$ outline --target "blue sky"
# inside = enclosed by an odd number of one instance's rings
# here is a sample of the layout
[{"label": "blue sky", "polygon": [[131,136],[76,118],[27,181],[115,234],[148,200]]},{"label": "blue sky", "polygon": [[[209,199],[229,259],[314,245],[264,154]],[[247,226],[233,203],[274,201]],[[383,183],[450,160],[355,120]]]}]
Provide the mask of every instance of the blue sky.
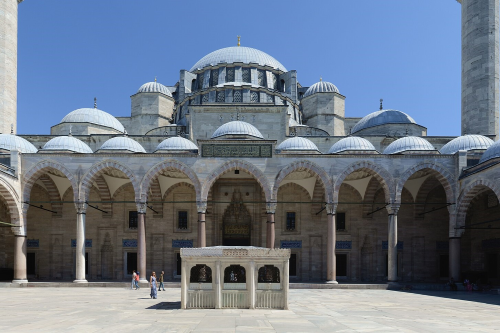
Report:
[{"label": "blue sky", "polygon": [[205,55],[219,48],[236,45],[238,35],[242,35],[242,45],[259,49],[273,56],[287,68],[298,70],[298,81],[304,86],[309,86],[322,79],[335,84],[346,98],[346,116],[363,116],[378,110],[380,97],[384,99],[384,107],[401,110],[412,116],[419,124],[428,127],[428,135],[460,135],[461,30],[460,21],[460,4],[453,0],[425,0],[413,1],[389,0],[259,1],[241,1],[93,0],[26,0],[19,7],[18,108],[18,134],[49,134],[51,126],[56,125],[68,113],[80,107],[93,107],[93,98],[97,96],[99,108],[116,116],[130,116],[130,98],[142,84],[158,77],[158,81],[166,85],[175,85],[181,69],[188,69]]}]

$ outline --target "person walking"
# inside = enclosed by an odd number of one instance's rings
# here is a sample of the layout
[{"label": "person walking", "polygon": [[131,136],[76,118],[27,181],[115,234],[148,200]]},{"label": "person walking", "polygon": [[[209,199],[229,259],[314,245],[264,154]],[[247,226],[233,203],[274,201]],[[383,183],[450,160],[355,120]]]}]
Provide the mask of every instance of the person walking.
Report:
[{"label": "person walking", "polygon": [[164,271],[162,271],[159,277],[158,282],[159,282],[158,291],[161,291],[162,288],[164,292],[165,291],[164,286]]},{"label": "person walking", "polygon": [[151,294],[150,293],[151,298],[156,299],[157,297],[157,285],[156,276],[155,272],[152,272],[152,274],[150,278],[150,282]]},{"label": "person walking", "polygon": [[137,270],[136,275],[135,282],[136,290],[140,289],[139,284],[140,274]]},{"label": "person walking", "polygon": [[135,286],[136,272],[134,269],[133,271],[131,284],[131,288],[130,288],[131,290],[134,289]]}]

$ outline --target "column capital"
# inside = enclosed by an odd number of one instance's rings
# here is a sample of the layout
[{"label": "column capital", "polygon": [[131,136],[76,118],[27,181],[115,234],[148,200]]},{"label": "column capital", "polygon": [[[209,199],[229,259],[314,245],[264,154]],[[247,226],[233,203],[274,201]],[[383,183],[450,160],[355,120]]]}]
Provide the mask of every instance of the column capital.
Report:
[{"label": "column capital", "polygon": [[338,206],[338,203],[327,203],[326,206],[327,215],[334,215],[336,214],[336,210]]},{"label": "column capital", "polygon": [[277,202],[267,202],[266,205],[266,212],[269,214],[275,214],[277,206]]},{"label": "column capital", "polygon": [[75,207],[78,215],[79,214],[86,214],[87,205],[86,202],[78,201],[76,202],[75,203]]},{"label": "column capital", "polygon": [[136,201],[137,210],[138,214],[146,214],[147,207],[147,203],[145,202]]},{"label": "column capital", "polygon": [[197,212],[205,214],[207,210],[207,201],[198,201],[196,202],[197,208]]},{"label": "column capital", "polygon": [[397,215],[401,205],[401,203],[392,203],[388,205],[387,204],[386,208],[388,212],[389,215]]},{"label": "column capital", "polygon": [[25,227],[21,225],[13,227],[11,227],[12,233],[13,231],[14,236],[19,237],[27,237],[27,233]]}]

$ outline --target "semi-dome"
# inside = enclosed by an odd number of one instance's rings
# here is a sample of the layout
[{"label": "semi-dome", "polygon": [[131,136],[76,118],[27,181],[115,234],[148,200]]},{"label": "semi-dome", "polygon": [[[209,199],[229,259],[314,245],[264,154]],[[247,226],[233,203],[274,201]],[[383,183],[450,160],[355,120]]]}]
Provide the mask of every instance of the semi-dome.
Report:
[{"label": "semi-dome", "polygon": [[465,135],[456,138],[449,142],[441,148],[440,153],[443,154],[454,154],[460,150],[487,150],[490,146],[494,144],[494,141],[484,136],[480,135]]},{"label": "semi-dome", "polygon": [[280,143],[276,149],[276,150],[280,152],[283,151],[290,151],[315,152],[319,152],[318,148],[313,142],[308,139],[301,137],[295,137],[284,140],[282,143]]},{"label": "semi-dome", "polygon": [[91,148],[87,144],[82,141],[71,136],[62,136],[51,139],[43,146],[42,151],[68,151],[78,153],[85,153],[92,154],[93,152]]},{"label": "semi-dome", "polygon": [[246,64],[255,63],[262,66],[269,66],[282,71],[287,72],[285,67],[273,57],[257,49],[246,47],[236,46],[234,47],[229,47],[217,50],[201,58],[190,70],[192,72],[196,70],[221,63],[226,63],[228,64],[237,62]]},{"label": "semi-dome", "polygon": [[9,151],[16,150],[22,153],[35,153],[38,151],[36,147],[24,138],[17,136],[13,134],[0,134],[0,150],[5,150]]},{"label": "semi-dome", "polygon": [[111,128],[123,133],[125,130],[122,124],[114,117],[110,114],[96,108],[82,108],[71,112],[62,119],[60,123],[89,123]]},{"label": "semi-dome", "polygon": [[377,152],[375,148],[372,143],[365,139],[359,137],[351,136],[342,139],[337,142],[332,146],[328,152],[330,154],[337,154],[341,153],[345,151],[356,151],[373,152]]},{"label": "semi-dome", "polygon": [[488,161],[488,160],[500,157],[500,140],[493,144],[485,151],[480,160],[479,163],[482,163]]},{"label": "semi-dome", "polygon": [[246,122],[240,121],[233,121],[226,123],[219,127],[213,134],[211,138],[214,139],[226,135],[243,135],[250,136],[261,139],[265,139],[262,135],[259,130],[252,125]]},{"label": "semi-dome", "polygon": [[120,137],[115,137],[108,140],[102,145],[99,151],[128,151],[134,153],[146,153],[145,149],[136,141],[126,136],[118,136]]},{"label": "semi-dome", "polygon": [[167,139],[166,139],[160,143],[157,147],[156,152],[167,151],[190,151],[194,152],[198,151],[198,147],[191,141],[182,137],[171,137]]},{"label": "semi-dome", "polygon": [[420,137],[408,136],[409,137],[404,137],[397,140],[393,142],[384,150],[384,154],[395,154],[413,151],[411,152],[432,151],[436,151],[435,147],[430,143],[426,140]]},{"label": "semi-dome", "polygon": [[382,125],[387,124],[417,124],[414,119],[405,113],[397,110],[381,110],[372,113],[362,118],[352,129],[351,133],[355,133],[364,129],[368,128]]},{"label": "semi-dome", "polygon": [[155,81],[153,82],[149,82],[142,85],[137,92],[138,93],[159,93],[172,97],[172,95],[169,89],[165,86]]},{"label": "semi-dome", "polygon": [[316,93],[331,92],[339,93],[339,91],[337,87],[333,84],[329,82],[323,81],[321,79],[321,81],[314,84],[310,87],[308,88],[303,97],[305,97],[304,98]]}]

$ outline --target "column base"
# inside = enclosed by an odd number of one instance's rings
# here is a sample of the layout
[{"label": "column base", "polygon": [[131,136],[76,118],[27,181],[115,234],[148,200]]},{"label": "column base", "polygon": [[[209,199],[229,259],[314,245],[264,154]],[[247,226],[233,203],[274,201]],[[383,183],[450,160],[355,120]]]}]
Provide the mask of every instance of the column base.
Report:
[{"label": "column base", "polygon": [[327,284],[337,284],[339,283],[335,280],[329,280],[331,281],[326,281]]},{"label": "column base", "polygon": [[26,279],[24,280],[12,280],[12,284],[13,283],[19,284],[28,283],[28,280]]},{"label": "column base", "polygon": [[73,283],[88,283],[88,281],[86,280],[74,280]]},{"label": "column base", "polygon": [[148,280],[144,278],[139,278],[139,282],[144,283],[149,283],[149,280]]}]

